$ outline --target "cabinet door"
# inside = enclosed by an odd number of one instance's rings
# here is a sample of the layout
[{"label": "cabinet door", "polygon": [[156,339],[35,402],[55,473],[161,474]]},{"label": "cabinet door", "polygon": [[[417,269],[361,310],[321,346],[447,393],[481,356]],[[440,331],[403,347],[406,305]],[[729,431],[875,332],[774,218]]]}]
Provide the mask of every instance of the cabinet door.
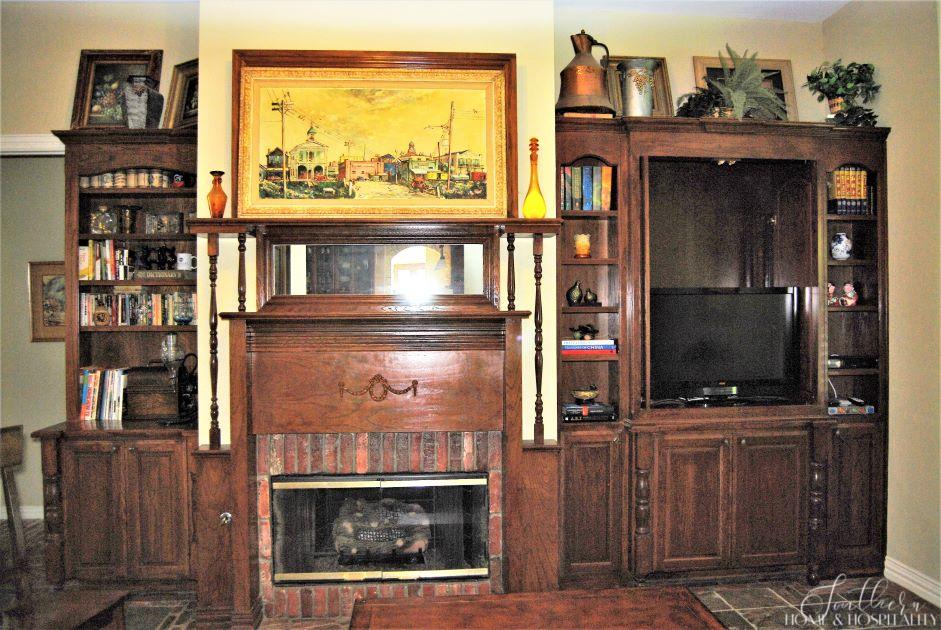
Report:
[{"label": "cabinet door", "polygon": [[880,567],[883,553],[884,507],[885,501],[883,425],[869,423],[839,425],[834,435],[831,476],[833,492],[831,516],[829,522],[833,567],[836,572]]},{"label": "cabinet door", "polygon": [[563,435],[563,554],[562,581],[572,585],[612,584],[616,581],[620,547],[619,524],[619,480],[620,474],[618,429],[607,431],[574,431]]},{"label": "cabinet door", "polygon": [[183,440],[140,440],[127,443],[127,498],[128,570],[131,578],[185,578],[189,572],[190,520],[189,491],[187,481],[186,453]]},{"label": "cabinet door", "polygon": [[808,458],[808,432],[801,430],[789,431],[757,431],[738,434],[735,440],[734,466],[735,470],[735,485],[733,493],[733,512],[735,516],[733,561],[738,566],[758,566],[803,563],[806,553]]},{"label": "cabinet door", "polygon": [[655,534],[655,570],[666,571],[714,568],[723,566],[728,556],[728,527],[726,520],[728,511],[730,482],[729,443],[723,435],[691,433],[667,436],[660,441],[658,449],[658,477],[653,530]]},{"label": "cabinet door", "polygon": [[93,580],[110,579],[124,576],[124,536],[121,489],[123,485],[121,473],[121,453],[116,442],[104,440],[98,441],[65,441],[62,450],[62,473],[66,542],[66,573],[69,578]]}]

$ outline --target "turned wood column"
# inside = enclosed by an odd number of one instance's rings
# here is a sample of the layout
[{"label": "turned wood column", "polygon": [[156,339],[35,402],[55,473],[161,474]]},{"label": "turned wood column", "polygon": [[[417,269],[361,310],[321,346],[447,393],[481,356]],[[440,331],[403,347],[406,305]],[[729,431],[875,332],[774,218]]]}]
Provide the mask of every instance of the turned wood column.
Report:
[{"label": "turned wood column", "polygon": [[215,233],[209,233],[207,240],[207,246],[209,261],[209,278],[210,294],[209,317],[209,360],[211,393],[210,406],[210,421],[209,440],[211,449],[219,449],[221,445],[221,436],[218,419],[219,409],[217,392],[218,382],[218,315],[216,293],[216,286],[218,273],[217,264],[219,252],[219,235]]},{"label": "turned wood column", "polygon": [[515,250],[515,234],[511,232],[507,234],[507,251],[508,255],[507,280],[507,296],[508,300],[507,305],[507,309],[511,311],[515,310],[515,299],[516,287],[514,254]]},{"label": "turned wood column", "polygon": [[246,235],[244,232],[239,232],[237,236],[238,242],[238,306],[237,310],[243,313],[246,309],[246,276],[245,265]]},{"label": "turned wood column", "polygon": [[534,317],[535,331],[535,386],[536,390],[535,403],[534,442],[543,443],[544,435],[542,389],[543,361],[543,336],[542,329],[543,319],[541,290],[542,278],[543,234],[533,234],[533,248],[535,291]]}]

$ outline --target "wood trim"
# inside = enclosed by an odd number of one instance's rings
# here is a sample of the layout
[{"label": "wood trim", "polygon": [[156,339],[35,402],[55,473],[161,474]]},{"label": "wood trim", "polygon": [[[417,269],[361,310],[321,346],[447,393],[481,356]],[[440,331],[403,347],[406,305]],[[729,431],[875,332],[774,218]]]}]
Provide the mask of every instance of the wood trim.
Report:
[{"label": "wood trim", "polygon": [[64,156],[65,152],[64,144],[51,133],[41,134],[8,134],[0,135],[0,157]]}]

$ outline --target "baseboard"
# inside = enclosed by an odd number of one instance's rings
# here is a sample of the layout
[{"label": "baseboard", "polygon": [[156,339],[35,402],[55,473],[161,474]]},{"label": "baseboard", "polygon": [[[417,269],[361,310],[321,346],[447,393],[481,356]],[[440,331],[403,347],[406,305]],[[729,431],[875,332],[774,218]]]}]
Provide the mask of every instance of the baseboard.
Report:
[{"label": "baseboard", "polygon": [[[43,506],[34,506],[20,505],[21,519],[28,520],[43,519],[44,515]],[[7,514],[5,506],[0,506],[0,520],[7,520]]]},{"label": "baseboard", "polygon": [[889,580],[906,588],[936,606],[941,607],[941,582],[922,573],[894,559],[886,556],[884,567],[884,576]]},{"label": "baseboard", "polygon": [[0,156],[7,157],[48,156],[64,156],[64,144],[50,132],[42,134],[5,134],[0,137]]}]

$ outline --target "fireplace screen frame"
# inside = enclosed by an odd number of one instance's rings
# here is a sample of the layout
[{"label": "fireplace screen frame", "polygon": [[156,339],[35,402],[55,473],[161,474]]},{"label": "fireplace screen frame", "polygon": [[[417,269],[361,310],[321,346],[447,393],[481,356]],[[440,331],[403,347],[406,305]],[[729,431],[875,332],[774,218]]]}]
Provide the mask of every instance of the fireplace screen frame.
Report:
[{"label": "fireplace screen frame", "polygon": [[[433,580],[454,579],[489,579],[489,517],[490,511],[489,476],[488,472],[454,472],[450,473],[384,473],[341,475],[280,475],[271,477],[270,484],[272,559],[272,579],[275,584],[287,585],[300,583]],[[335,571],[278,571],[278,533],[280,525],[275,493],[296,490],[343,490],[359,488],[377,492],[381,497],[384,489],[393,489],[483,486],[483,490],[475,500],[479,502],[476,512],[483,521],[477,528],[480,539],[477,543],[482,555],[481,566],[456,568],[411,568],[407,565],[379,568],[371,566],[358,571],[355,564],[339,565]],[[432,525],[432,532],[436,530],[441,525]]]}]

